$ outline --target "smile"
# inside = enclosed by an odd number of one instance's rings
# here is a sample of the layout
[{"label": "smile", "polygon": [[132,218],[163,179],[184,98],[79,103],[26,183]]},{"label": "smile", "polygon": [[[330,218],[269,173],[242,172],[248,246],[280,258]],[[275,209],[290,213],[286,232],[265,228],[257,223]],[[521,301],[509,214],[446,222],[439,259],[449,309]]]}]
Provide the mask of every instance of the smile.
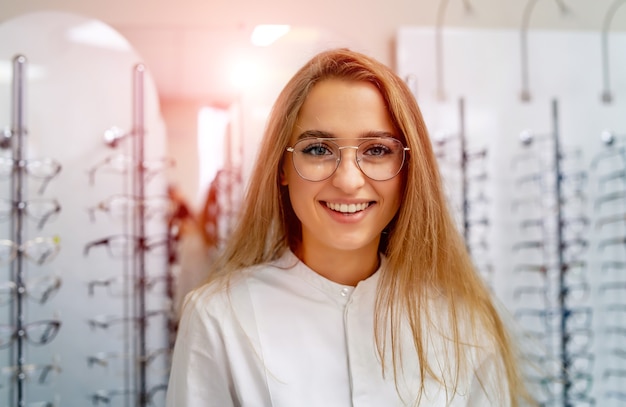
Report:
[{"label": "smile", "polygon": [[343,213],[353,213],[365,210],[366,208],[370,206],[369,202],[355,204],[335,203],[326,202],[326,206],[331,210]]}]

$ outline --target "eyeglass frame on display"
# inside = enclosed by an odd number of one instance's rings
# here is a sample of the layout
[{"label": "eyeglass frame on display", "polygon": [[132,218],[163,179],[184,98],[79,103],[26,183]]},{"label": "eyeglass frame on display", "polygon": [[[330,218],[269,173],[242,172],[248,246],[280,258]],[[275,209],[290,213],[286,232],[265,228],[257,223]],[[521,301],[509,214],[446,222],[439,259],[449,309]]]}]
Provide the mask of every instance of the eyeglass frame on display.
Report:
[{"label": "eyeglass frame on display", "polygon": [[[46,303],[52,296],[58,292],[62,284],[62,280],[60,276],[52,274],[32,278],[26,281],[22,290],[24,294],[36,302],[42,305]],[[0,305],[8,305],[16,297],[18,290],[16,283],[11,281],[0,282]],[[40,296],[32,296],[33,287],[29,287],[30,283],[35,282],[35,284],[48,280],[52,280],[52,284],[47,284],[46,288]],[[2,301],[2,290],[5,286],[8,288],[9,293],[7,301]]]},{"label": "eyeglass frame on display", "polygon": [[[16,160],[12,158],[4,157],[0,157],[0,169],[3,169],[2,164],[7,162],[11,162],[11,172],[6,171],[3,173],[0,171],[0,177],[5,176],[7,177],[13,173],[16,169],[25,169],[27,174],[34,178],[43,179],[42,183],[37,193],[42,196],[50,181],[56,177],[62,171],[62,165],[57,161],[50,158],[46,158],[22,160]],[[37,175],[36,172],[28,167],[34,164],[42,164],[44,163],[52,165],[52,170],[49,174],[43,175]]]},{"label": "eyeglass frame on display", "polygon": [[[20,211],[35,221],[37,221],[37,227],[40,231],[45,224],[61,212],[61,206],[56,199],[32,199],[25,201],[17,201],[6,199],[0,199],[0,204],[4,203],[6,205],[3,209],[0,205],[0,221],[10,220],[12,216],[13,212]],[[52,209],[49,210],[42,214],[37,215],[28,210],[29,206],[34,204],[38,204],[41,203],[46,203],[51,205]]]},{"label": "eyeglass frame on display", "polygon": [[[44,320],[23,324],[20,329],[15,325],[0,324],[0,330],[3,328],[8,328],[12,329],[11,335],[8,338],[7,342],[5,343],[0,342],[0,349],[4,349],[7,348],[13,344],[17,338],[21,337],[27,341],[27,342],[36,346],[42,346],[48,344],[55,338],[59,331],[61,326],[61,321],[57,319],[50,319],[48,320]],[[44,324],[48,325],[47,326],[45,331],[46,339],[39,341],[41,342],[33,341],[28,334],[28,328]]]},{"label": "eyeglass frame on display", "polygon": [[[38,265],[42,265],[52,261],[60,251],[60,236],[45,237],[41,236],[28,240],[20,245],[17,245],[14,241],[6,239],[0,239],[0,246],[10,247],[11,250],[7,261],[0,261],[0,265],[7,265],[14,261],[18,254],[23,254],[28,259],[32,261]],[[55,248],[52,254],[48,253],[38,258],[28,254],[28,249],[33,245],[40,242],[52,243],[51,247]]]}]

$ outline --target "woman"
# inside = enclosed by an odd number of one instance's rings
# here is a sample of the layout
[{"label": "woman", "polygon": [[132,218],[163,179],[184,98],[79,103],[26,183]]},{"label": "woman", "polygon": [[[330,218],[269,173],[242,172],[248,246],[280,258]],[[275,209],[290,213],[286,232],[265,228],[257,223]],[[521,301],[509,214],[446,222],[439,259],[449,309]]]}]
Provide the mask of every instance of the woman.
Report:
[{"label": "woman", "polygon": [[241,221],[215,265],[209,282],[193,292],[186,301],[173,358],[167,402],[168,407],[233,406],[463,406],[517,406],[524,389],[511,341],[484,285],[474,268],[448,209],[428,135],[418,107],[407,86],[390,69],[367,56],[344,49],[322,52],[303,66],[288,83],[275,103],[242,209]]}]

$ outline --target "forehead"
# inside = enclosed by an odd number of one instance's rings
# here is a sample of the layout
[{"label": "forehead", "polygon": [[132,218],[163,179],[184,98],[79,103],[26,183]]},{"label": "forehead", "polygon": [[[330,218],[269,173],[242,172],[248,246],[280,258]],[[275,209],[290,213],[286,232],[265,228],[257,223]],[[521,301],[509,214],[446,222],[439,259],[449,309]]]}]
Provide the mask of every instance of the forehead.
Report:
[{"label": "forehead", "polygon": [[300,110],[293,132],[292,137],[296,137],[303,132],[310,130],[319,130],[327,132],[337,137],[359,137],[366,133],[377,132],[383,132],[394,133],[394,127],[384,99],[377,87],[369,82],[337,79],[327,79],[315,84],[307,96]]}]

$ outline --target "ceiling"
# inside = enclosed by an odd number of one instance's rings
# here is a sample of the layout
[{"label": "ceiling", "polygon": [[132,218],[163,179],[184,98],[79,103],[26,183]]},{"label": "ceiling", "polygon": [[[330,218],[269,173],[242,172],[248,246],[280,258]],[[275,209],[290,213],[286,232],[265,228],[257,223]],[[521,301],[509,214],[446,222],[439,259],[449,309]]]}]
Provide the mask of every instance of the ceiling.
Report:
[{"label": "ceiling", "polygon": [[[539,28],[600,31],[609,11],[613,8],[612,30],[626,30],[626,6],[617,12],[614,5],[626,3],[618,0],[559,0],[548,1],[526,0],[317,0],[313,2],[302,0],[179,0],[175,2],[166,0],[110,0],[106,1],[62,0],[0,0],[0,21],[30,12],[47,10],[66,11],[102,21],[120,32],[135,48],[154,77],[161,99],[201,100],[205,103],[229,104],[242,93],[232,85],[229,78],[236,66],[250,67],[248,77],[258,76],[267,84],[285,80],[302,62],[319,49],[334,46],[347,46],[361,50],[393,66],[393,41],[397,28],[404,25],[435,26],[438,21],[445,27],[493,28],[519,30],[526,11],[532,6],[532,14],[528,24],[530,28]],[[293,31],[269,48],[255,48],[250,45],[249,36],[255,24],[287,23],[292,25]]]},{"label": "ceiling", "polygon": [[[137,28],[128,27],[118,30],[135,48],[154,77],[161,98],[172,99],[198,100],[217,105],[227,105],[241,94],[243,86],[247,88],[284,81],[305,59],[331,40],[330,34],[317,27],[292,27],[289,33],[268,47],[253,46],[250,42],[250,29],[245,28],[221,29],[189,29]],[[236,72],[243,77],[239,86],[233,83],[233,77]]]}]

